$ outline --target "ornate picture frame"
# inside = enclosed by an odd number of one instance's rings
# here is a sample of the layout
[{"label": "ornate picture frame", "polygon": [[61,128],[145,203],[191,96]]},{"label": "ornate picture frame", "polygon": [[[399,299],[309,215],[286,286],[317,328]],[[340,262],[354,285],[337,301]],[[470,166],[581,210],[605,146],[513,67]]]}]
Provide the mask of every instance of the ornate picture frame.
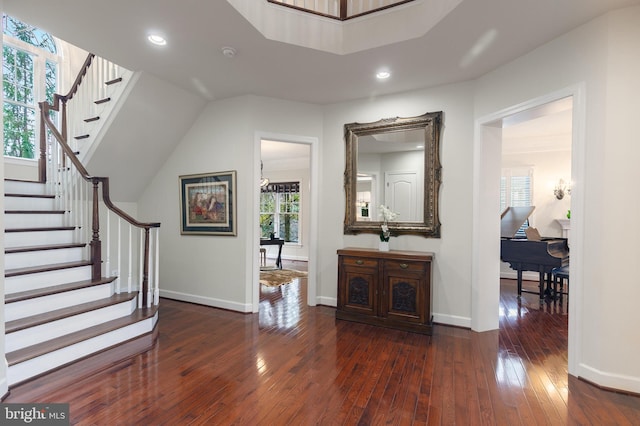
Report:
[{"label": "ornate picture frame", "polygon": [[236,170],[221,172],[186,175],[179,176],[180,192],[180,230],[182,235],[218,235],[237,236],[236,225]]}]

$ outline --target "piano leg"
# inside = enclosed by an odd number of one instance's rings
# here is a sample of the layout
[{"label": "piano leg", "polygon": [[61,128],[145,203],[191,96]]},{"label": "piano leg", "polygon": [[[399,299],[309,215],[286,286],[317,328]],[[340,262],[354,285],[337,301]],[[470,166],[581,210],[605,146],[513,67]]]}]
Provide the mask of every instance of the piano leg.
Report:
[{"label": "piano leg", "polygon": [[543,302],[545,289],[545,275],[544,268],[541,267],[539,273],[539,296],[540,304],[544,303]]},{"label": "piano leg", "polygon": [[517,293],[519,298],[521,297],[522,289],[522,269],[518,268],[517,271]]}]

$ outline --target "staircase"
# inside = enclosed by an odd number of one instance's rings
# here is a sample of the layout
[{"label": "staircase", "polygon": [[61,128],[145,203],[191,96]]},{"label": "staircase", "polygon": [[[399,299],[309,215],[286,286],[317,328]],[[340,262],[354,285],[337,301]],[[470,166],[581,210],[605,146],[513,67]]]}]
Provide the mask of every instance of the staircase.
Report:
[{"label": "staircase", "polygon": [[138,308],[139,292],[116,293],[114,283],[117,277],[104,277],[98,280],[91,280],[91,262],[88,258],[87,244],[74,242],[77,228],[63,225],[64,211],[54,209],[54,196],[45,193],[45,184],[5,180],[5,348],[8,365],[8,382],[11,386],[90,355],[153,332],[158,317],[157,306]]},{"label": "staircase", "polygon": [[[98,122],[105,123],[104,109],[98,117],[94,107],[112,101],[112,94],[105,96],[105,92],[122,82],[121,78],[108,76],[101,69],[94,71],[102,62],[90,55],[68,95],[57,95],[54,104],[41,103],[42,132],[40,145],[39,182],[5,180],[5,305],[5,356],[8,364],[7,383],[11,387],[75,362],[112,349],[120,357],[127,357],[149,348],[154,342],[158,317],[158,223],[140,223],[115,206],[109,199],[109,178],[90,176],[79,157],[85,158],[91,147],[78,145],[91,137],[93,143],[101,129],[95,127]],[[60,111],[62,118],[61,131],[51,120],[51,111]],[[74,123],[80,121],[93,127],[92,134],[84,133]],[[87,111],[85,98],[94,97],[93,107]],[[100,370],[102,361],[92,362],[92,371]],[[100,229],[100,223],[106,222],[106,232]],[[92,75],[108,77],[100,80]],[[109,366],[111,359],[101,367]],[[106,250],[102,249],[104,238]]]}]

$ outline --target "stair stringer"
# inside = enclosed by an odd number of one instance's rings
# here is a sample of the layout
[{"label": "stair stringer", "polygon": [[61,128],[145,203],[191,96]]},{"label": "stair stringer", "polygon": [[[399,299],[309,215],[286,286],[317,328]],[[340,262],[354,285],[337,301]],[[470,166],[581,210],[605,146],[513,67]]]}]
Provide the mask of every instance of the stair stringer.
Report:
[{"label": "stair stringer", "polygon": [[95,126],[93,126],[91,137],[80,143],[86,147],[80,150],[78,157],[83,164],[88,164],[115,119],[132,92],[140,77],[141,73],[126,70],[123,74],[123,79],[121,83],[117,84],[110,96],[113,100],[105,105],[102,116],[105,118],[97,121]]}]

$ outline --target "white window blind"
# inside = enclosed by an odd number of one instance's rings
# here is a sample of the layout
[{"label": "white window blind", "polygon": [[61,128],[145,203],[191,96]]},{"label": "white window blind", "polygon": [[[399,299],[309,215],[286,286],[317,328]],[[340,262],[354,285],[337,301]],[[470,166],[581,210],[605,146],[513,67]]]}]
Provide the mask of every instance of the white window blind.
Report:
[{"label": "white window blind", "polygon": [[[530,206],[533,202],[533,168],[506,168],[502,170],[500,194],[500,208],[502,212],[508,207]],[[525,237],[524,231],[529,225],[529,220],[516,232],[516,237]]]}]

